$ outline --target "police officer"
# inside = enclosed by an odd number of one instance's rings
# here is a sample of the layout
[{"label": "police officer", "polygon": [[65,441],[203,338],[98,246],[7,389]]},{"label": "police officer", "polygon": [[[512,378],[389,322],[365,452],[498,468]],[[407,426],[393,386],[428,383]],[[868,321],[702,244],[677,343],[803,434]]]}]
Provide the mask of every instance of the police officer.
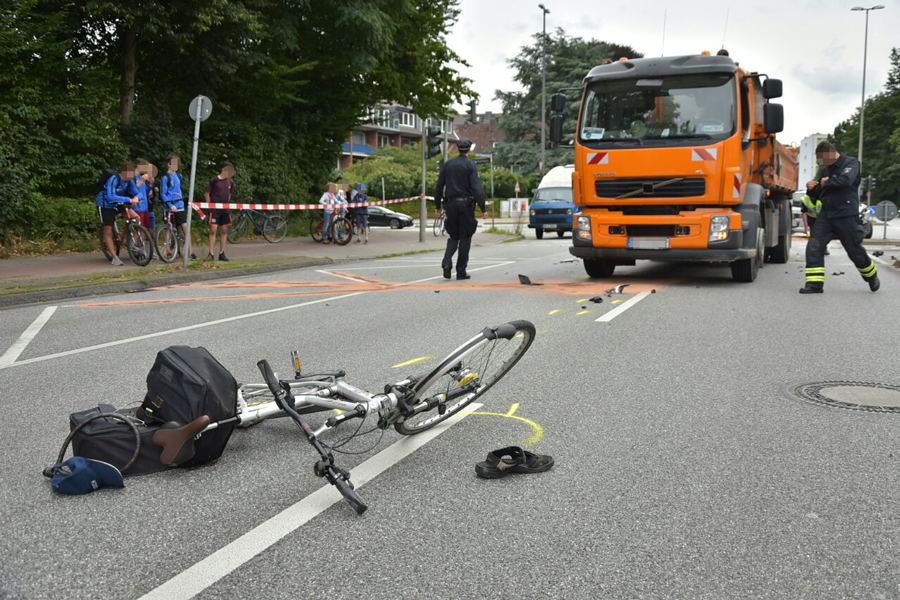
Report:
[{"label": "police officer", "polygon": [[485,215],[485,195],[476,165],[466,156],[472,145],[471,140],[462,139],[457,142],[459,156],[446,162],[440,171],[434,196],[435,206],[439,211],[443,208],[446,218],[445,223],[449,237],[442,265],[444,279],[450,279],[453,265],[453,257],[458,248],[459,252],[456,269],[458,281],[471,278],[466,271],[471,243],[471,239],[478,227],[474,214],[475,203],[480,207],[483,219]]},{"label": "police officer", "polygon": [[834,238],[838,238],[850,258],[873,292],[878,290],[880,286],[876,266],[862,247],[863,232],[859,222],[859,206],[858,189],[861,177],[859,161],[852,157],[839,154],[832,143],[823,140],[816,148],[816,158],[824,167],[821,178],[807,182],[807,190],[811,199],[822,201],[822,209],[813,226],[812,233],[806,249],[806,283],[799,293],[806,294],[823,292],[825,278],[824,255],[827,244]]},{"label": "police officer", "polygon": [[[801,211],[804,227],[804,232],[809,236],[822,208],[822,204],[821,200],[813,200],[808,194],[804,194],[801,199]],[[824,254],[827,256],[830,254],[826,245]]]}]

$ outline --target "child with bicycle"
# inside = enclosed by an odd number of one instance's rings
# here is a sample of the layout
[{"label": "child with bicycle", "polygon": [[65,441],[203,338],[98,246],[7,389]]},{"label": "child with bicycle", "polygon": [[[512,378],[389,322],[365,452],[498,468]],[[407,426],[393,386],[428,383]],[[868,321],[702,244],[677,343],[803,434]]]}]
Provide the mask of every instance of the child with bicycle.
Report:
[{"label": "child with bicycle", "polygon": [[[180,228],[185,239],[187,234],[186,225],[187,221],[185,204],[183,198],[182,177],[178,171],[180,166],[180,157],[171,153],[167,158],[167,172],[162,178],[160,189],[160,195],[162,199],[164,211],[170,216],[173,226]],[[190,250],[190,242],[186,241],[185,253]],[[195,255],[191,253],[191,258],[196,259]]]},{"label": "child with bicycle", "polygon": [[[221,166],[219,174],[210,180],[205,196],[207,203],[229,203],[235,194],[234,181],[235,170],[232,163],[225,161]],[[209,251],[207,261],[215,260],[215,245],[217,232],[221,229],[220,238],[221,249],[218,255],[218,260],[227,262],[229,260],[226,255],[228,229],[231,222],[230,209],[213,209],[210,216]]]},{"label": "child with bicycle", "polygon": [[330,227],[332,217],[338,203],[337,196],[337,185],[334,183],[328,183],[325,191],[320,199],[319,203],[323,208],[322,237],[322,243],[331,243]]},{"label": "child with bicycle", "polygon": [[364,243],[367,244],[369,236],[369,226],[368,219],[369,215],[367,203],[368,202],[367,191],[367,185],[361,182],[356,184],[353,199],[354,202],[362,205],[355,208],[353,214],[356,226],[357,238],[355,243],[360,243],[362,235],[364,237]]},{"label": "child with bicycle", "polygon": [[120,166],[118,173],[111,174],[107,179],[97,197],[97,205],[99,209],[101,218],[103,243],[111,257],[110,262],[112,266],[122,266],[123,262],[118,258],[113,240],[113,226],[118,215],[123,213],[129,218],[140,218],[131,207],[138,204],[140,200],[136,195],[128,195],[131,190],[131,183],[135,175],[135,163],[127,161]]}]

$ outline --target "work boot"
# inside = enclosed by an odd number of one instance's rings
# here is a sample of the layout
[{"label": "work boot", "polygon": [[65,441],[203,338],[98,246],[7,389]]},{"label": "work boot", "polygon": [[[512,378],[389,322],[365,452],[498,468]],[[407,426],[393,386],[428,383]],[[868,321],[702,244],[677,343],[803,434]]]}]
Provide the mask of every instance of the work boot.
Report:
[{"label": "work boot", "polygon": [[452,268],[450,267],[443,267],[443,277],[448,280],[452,278]]},{"label": "work boot", "polygon": [[799,290],[799,294],[810,294],[823,293],[823,287],[807,283],[804,287]]},{"label": "work boot", "polygon": [[457,280],[464,280],[471,279],[471,276],[466,273],[457,273]]},{"label": "work boot", "polygon": [[229,260],[227,257],[224,253],[220,253],[217,260],[225,262],[229,262]]},{"label": "work boot", "polygon": [[880,287],[880,281],[877,275],[876,275],[871,278],[867,280],[871,291],[874,292],[878,291]]}]

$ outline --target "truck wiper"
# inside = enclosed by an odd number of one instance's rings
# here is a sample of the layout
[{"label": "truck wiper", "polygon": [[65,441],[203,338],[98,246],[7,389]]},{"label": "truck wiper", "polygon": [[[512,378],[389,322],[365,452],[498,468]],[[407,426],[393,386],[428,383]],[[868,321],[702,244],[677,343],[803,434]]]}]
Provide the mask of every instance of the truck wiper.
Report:
[{"label": "truck wiper", "polygon": [[645,139],[684,139],[689,138],[710,139],[714,139],[711,135],[703,133],[695,133],[693,134],[679,134],[664,136],[646,136]]}]

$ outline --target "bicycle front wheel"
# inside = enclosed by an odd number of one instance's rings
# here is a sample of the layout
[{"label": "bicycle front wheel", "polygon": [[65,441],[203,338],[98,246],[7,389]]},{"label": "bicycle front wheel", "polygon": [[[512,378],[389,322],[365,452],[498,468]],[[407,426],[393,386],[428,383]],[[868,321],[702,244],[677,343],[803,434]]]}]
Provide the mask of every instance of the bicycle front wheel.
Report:
[{"label": "bicycle front wheel", "polygon": [[339,217],[334,220],[332,227],[333,238],[338,245],[347,245],[352,238],[352,228],[348,219],[343,217]]},{"label": "bicycle front wheel", "polygon": [[241,213],[232,225],[228,228],[227,238],[230,243],[238,243],[243,238],[247,231],[249,224],[249,220],[245,213]]},{"label": "bicycle front wheel", "polygon": [[323,239],[323,220],[321,216],[313,216],[310,220],[310,235],[314,242],[321,242]]},{"label": "bicycle front wheel", "polygon": [[287,221],[282,215],[270,215],[266,217],[263,228],[263,235],[266,240],[271,243],[276,243],[282,241],[286,235],[287,231]]},{"label": "bicycle front wheel", "polygon": [[535,326],[529,321],[517,320],[492,328],[487,328],[455,350],[438,364],[431,372],[419,379],[412,390],[415,414],[395,424],[395,429],[401,434],[412,435],[426,430],[445,420],[485,393],[503,377],[522,357],[532,344],[535,336]]},{"label": "bicycle front wheel", "polygon": [[171,263],[177,258],[179,251],[179,241],[174,229],[168,226],[160,229],[157,233],[157,241],[156,245],[158,254],[161,260],[166,263]]},{"label": "bicycle front wheel", "polygon": [[132,261],[137,265],[142,267],[148,265],[154,252],[154,247],[153,242],[148,230],[142,226],[138,225],[130,225],[127,234],[127,247],[128,253]]}]

